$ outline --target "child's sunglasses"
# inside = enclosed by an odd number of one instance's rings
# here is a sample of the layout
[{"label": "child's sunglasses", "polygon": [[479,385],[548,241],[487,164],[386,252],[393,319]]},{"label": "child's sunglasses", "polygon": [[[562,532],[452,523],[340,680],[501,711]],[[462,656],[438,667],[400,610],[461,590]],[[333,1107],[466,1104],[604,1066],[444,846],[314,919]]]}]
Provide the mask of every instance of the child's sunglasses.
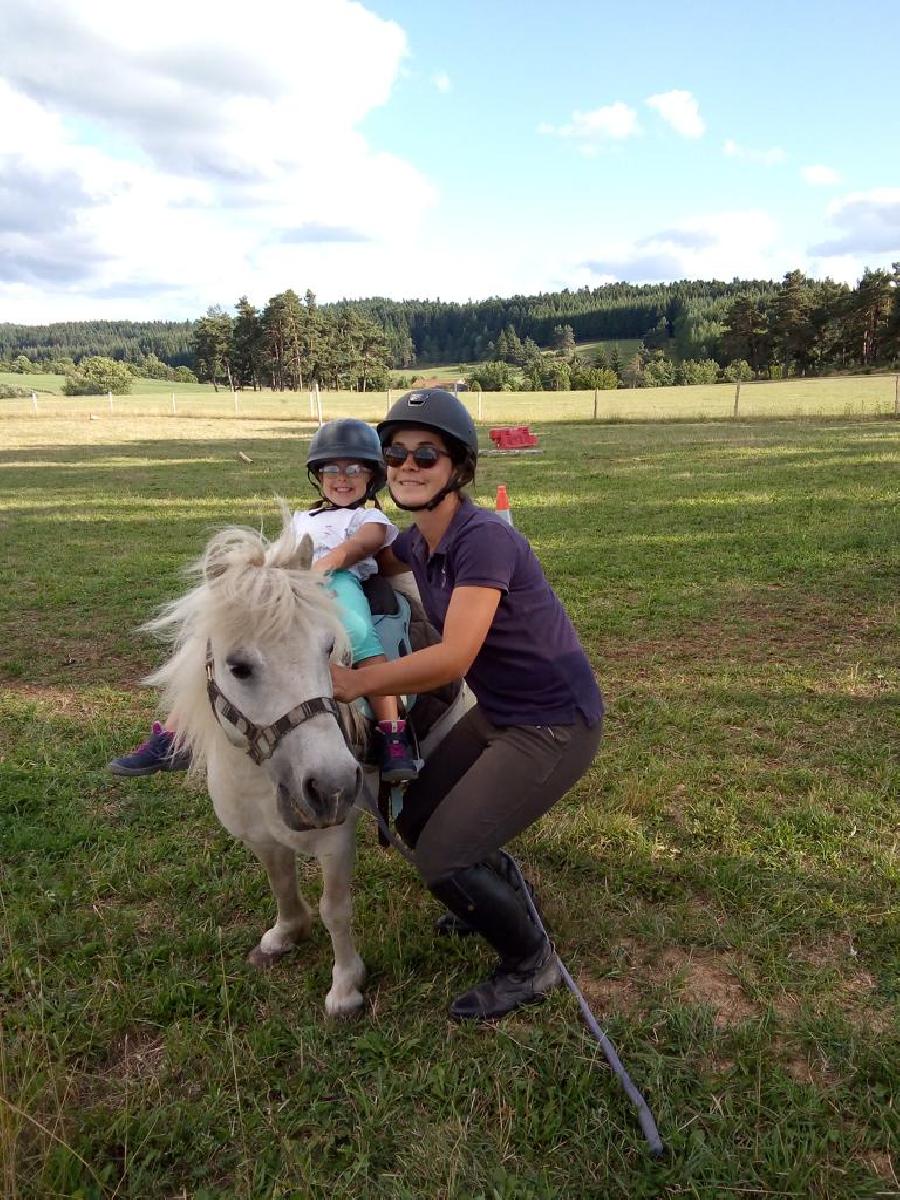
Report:
[{"label": "child's sunglasses", "polygon": [[362,475],[371,473],[371,468],[359,463],[352,463],[346,466],[339,466],[335,464],[325,464],[315,468],[315,474],[320,477],[333,477],[344,476],[348,478],[354,478]]},{"label": "child's sunglasses", "polygon": [[436,465],[441,457],[451,457],[448,453],[432,445],[427,444],[419,446],[411,451],[401,444],[391,444],[383,448],[384,461],[387,465],[394,468],[398,468],[404,465],[411,454],[415,466],[422,468],[430,468]]}]

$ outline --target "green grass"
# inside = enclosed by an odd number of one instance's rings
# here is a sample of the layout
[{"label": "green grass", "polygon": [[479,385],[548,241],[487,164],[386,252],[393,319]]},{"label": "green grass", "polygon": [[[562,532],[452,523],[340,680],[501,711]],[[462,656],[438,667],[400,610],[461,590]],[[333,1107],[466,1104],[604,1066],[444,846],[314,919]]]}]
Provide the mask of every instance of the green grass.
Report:
[{"label": "green grass", "polygon": [[458,380],[464,379],[466,375],[481,364],[476,362],[458,362],[451,364],[426,364],[418,363],[411,367],[406,368],[392,369],[390,375],[392,386],[396,386],[397,380],[404,379],[410,382],[431,381],[436,381],[443,385],[451,385]]},{"label": "green grass", "polygon": [[[308,393],[240,391],[235,398],[225,388],[215,392],[210,385],[176,385],[163,381],[137,381],[133,394],[113,397],[111,410],[107,396],[69,398],[50,392],[39,394],[35,415],[30,397],[0,400],[0,427],[9,419],[27,417],[44,423],[61,417],[101,423],[115,422],[116,436],[130,437],[129,431],[140,418],[161,418],[176,425],[165,437],[193,437],[197,430],[176,428],[186,420],[232,418],[309,422],[315,419]],[[874,416],[894,414],[897,394],[894,375],[848,377],[760,382],[741,386],[738,416],[743,419],[795,418],[802,416]],[[692,421],[732,417],[736,390],[730,384],[704,386],[604,391],[597,394],[597,417],[605,421]],[[593,419],[594,392],[577,392],[462,393],[473,415],[489,425]],[[324,419],[353,415],[368,420],[379,420],[399,393],[395,388],[388,392],[321,391],[320,397]],[[0,374],[0,383],[28,377]],[[46,376],[38,377],[51,382],[62,377]]]},{"label": "green grass", "polygon": [[582,357],[589,361],[593,361],[598,350],[602,349],[607,357],[617,350],[623,367],[627,364],[628,360],[641,349],[643,343],[641,338],[623,338],[619,339],[603,339],[578,343],[575,351]]},{"label": "green grass", "polygon": [[[264,419],[47,418],[4,419],[0,471],[4,587],[0,591],[0,1193],[5,1197],[458,1197],[473,1198],[786,1196],[846,1199],[897,1192],[898,962],[897,923],[897,474],[900,428],[892,419],[627,425],[584,422],[541,425],[542,455],[483,459],[477,495],[489,504],[499,481],[579,629],[610,702],[604,746],[588,776],[514,848],[536,882],[559,947],[654,1110],[671,1154],[662,1164],[648,1162],[632,1113],[563,994],[492,1029],[450,1027],[443,1010],[490,962],[482,947],[432,938],[434,907],[398,856],[381,853],[365,825],[356,882],[356,930],[370,973],[365,1016],[353,1025],[329,1025],[322,1012],[332,959],[323,929],[278,970],[260,976],[243,962],[272,911],[262,871],[218,826],[205,796],[174,777],[122,782],[105,773],[106,760],[139,737],[155,707],[137,684],[156,656],[131,628],[182,587],[178,569],[223,521],[275,527],[274,492],[305,502],[303,424]],[[317,897],[316,872],[303,868],[303,888]]]},{"label": "green grass", "polygon": [[[417,363],[414,367],[392,370],[390,373],[393,384],[400,378],[413,382],[425,380],[447,385],[464,378],[480,364],[475,362],[459,362],[451,364],[427,364]],[[617,348],[623,366],[643,345],[641,338],[621,338],[581,342],[576,345],[576,351],[581,357],[590,362],[595,359],[597,351],[601,348],[608,354]]]}]

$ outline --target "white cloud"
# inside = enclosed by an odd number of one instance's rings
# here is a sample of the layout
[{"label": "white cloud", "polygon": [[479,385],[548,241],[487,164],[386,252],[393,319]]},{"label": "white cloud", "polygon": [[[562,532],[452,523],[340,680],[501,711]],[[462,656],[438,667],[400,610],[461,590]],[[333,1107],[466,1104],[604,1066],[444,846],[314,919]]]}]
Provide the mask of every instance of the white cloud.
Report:
[{"label": "white cloud", "polygon": [[[375,150],[356,128],[363,116],[388,100],[407,51],[404,31],[349,0],[308,0],[296,6],[261,0],[250,8],[228,7],[226,20],[218,0],[135,0],[127,6],[108,0],[35,0],[27,6],[0,6],[0,307],[0,319],[45,320],[57,315],[122,315],[124,296],[133,315],[160,315],[160,294],[168,288],[167,310],[192,314],[214,299],[230,302],[245,289],[261,301],[286,286],[333,286],[336,294],[358,294],[351,267],[413,238],[437,198],[435,186],[407,161]],[[341,274],[321,265],[336,243]]]},{"label": "white cloud", "polygon": [[656,94],[648,98],[644,103],[657,111],[661,118],[683,137],[694,139],[700,138],[705,132],[705,123],[700,115],[698,102],[691,92],[683,90],[673,90],[668,92]]},{"label": "white cloud", "polygon": [[838,171],[825,165],[811,165],[801,168],[801,176],[807,183],[813,186],[825,186],[834,185],[840,182],[841,177]]},{"label": "white cloud", "polygon": [[[900,188],[878,188],[865,192],[851,193],[834,201],[828,206],[827,214],[832,226],[832,236],[811,247],[809,253],[827,259],[836,258],[845,259],[849,256],[877,256],[893,261],[894,257],[900,257]],[[857,258],[860,266],[865,265]]]},{"label": "white cloud", "polygon": [[762,209],[708,213],[674,222],[667,227],[627,242],[612,243],[600,248],[582,266],[597,280],[619,279],[635,282],[649,282],[687,279],[770,278],[783,272],[784,250],[779,246],[780,229],[774,218]]},{"label": "white cloud", "polygon": [[730,139],[726,139],[723,144],[723,153],[728,157],[765,166],[772,166],[780,164],[786,161],[788,156],[781,147],[773,147],[762,150],[745,147]]},{"label": "white cloud", "polygon": [[449,76],[446,71],[439,71],[432,76],[431,81],[437,90],[441,93],[446,93],[451,90],[452,84]]},{"label": "white cloud", "polygon": [[586,141],[621,141],[640,133],[636,111],[624,103],[619,101],[585,112],[577,110],[573,112],[569,123],[558,126],[543,121],[538,125],[537,131],[542,134],[558,136],[562,138]]}]

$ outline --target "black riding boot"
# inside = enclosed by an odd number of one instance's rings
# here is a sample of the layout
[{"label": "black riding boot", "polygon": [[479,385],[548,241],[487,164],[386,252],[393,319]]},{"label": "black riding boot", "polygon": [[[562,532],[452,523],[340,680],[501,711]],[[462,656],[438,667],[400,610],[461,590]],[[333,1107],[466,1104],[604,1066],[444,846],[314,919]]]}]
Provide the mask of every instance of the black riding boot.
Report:
[{"label": "black riding boot", "polygon": [[[435,919],[434,928],[439,936],[448,937],[466,937],[474,934],[478,931],[465,919],[450,911],[446,911]],[[511,857],[501,850],[483,860],[494,872],[507,880],[518,894],[521,890],[518,873],[511,865]],[[532,901],[540,914],[541,908],[533,886],[525,879],[525,884]]]},{"label": "black riding boot", "polygon": [[555,953],[547,937],[534,924],[523,898],[505,876],[483,862],[457,872],[430,885],[430,890],[454,914],[483,936],[500,955],[500,962],[491,977],[454,1001],[449,1014],[455,1019],[496,1019],[525,1004],[540,1002],[551,989],[559,985],[561,978]]}]

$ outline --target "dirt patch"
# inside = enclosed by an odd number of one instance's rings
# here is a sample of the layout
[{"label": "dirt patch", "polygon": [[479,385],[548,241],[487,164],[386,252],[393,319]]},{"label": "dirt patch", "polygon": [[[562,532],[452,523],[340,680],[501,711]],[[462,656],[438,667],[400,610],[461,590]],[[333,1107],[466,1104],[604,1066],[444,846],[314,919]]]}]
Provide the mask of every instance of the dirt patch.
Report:
[{"label": "dirt patch", "polygon": [[852,937],[846,933],[824,934],[814,942],[799,942],[790,949],[788,958],[821,969],[831,968],[843,973],[849,967],[858,966],[858,956]]},{"label": "dirt patch", "polygon": [[666,974],[669,982],[676,982],[690,1003],[707,1005],[715,1011],[715,1024],[720,1027],[727,1027],[757,1016],[759,1009],[746,994],[739,980],[723,961],[710,951],[672,948],[663,952],[659,959],[659,971]]},{"label": "dirt patch", "polygon": [[[4,637],[10,656],[29,662],[41,662],[43,676],[76,680],[81,684],[108,684],[122,691],[146,691],[140,680],[155,666],[155,661],[139,643],[129,652],[111,648],[112,634],[81,628],[64,637],[48,635],[45,630],[47,616],[39,610],[24,609],[17,614],[16,623],[0,622],[0,636]],[[3,676],[3,684],[13,690],[21,690],[33,686],[39,691],[49,690],[42,685],[28,685]]]},{"label": "dirt patch", "polygon": [[845,932],[823,936],[812,943],[800,943],[789,952],[790,960],[818,970],[835,972],[836,978],[829,988],[828,994],[851,1022],[859,1028],[865,1028],[877,1034],[887,1033],[896,1023],[896,1015],[890,1009],[878,1007],[873,1001],[878,981],[860,962],[851,936]]},{"label": "dirt patch", "polygon": [[844,668],[846,688],[858,687],[881,694],[890,686],[886,674],[875,672],[870,679],[859,675],[858,659],[871,660],[883,644],[885,661],[894,656],[893,617],[888,613],[861,614],[850,607],[830,604],[816,597],[785,595],[783,589],[774,588],[734,598],[723,611],[707,618],[693,627],[689,623],[662,639],[601,641],[597,646],[598,659],[607,666],[638,661],[645,667],[703,662],[767,663],[807,661],[812,653],[819,660]]},{"label": "dirt patch", "polygon": [[815,1059],[811,1059],[796,1047],[788,1047],[780,1037],[773,1040],[773,1048],[787,1074],[795,1081],[822,1089],[834,1086],[839,1077],[832,1069],[830,1062],[820,1053]]},{"label": "dirt patch", "polygon": [[165,1057],[165,1038],[157,1031],[137,1030],[121,1034],[113,1040],[101,1072],[105,1077],[130,1082],[143,1082],[156,1079],[162,1074]]},{"label": "dirt patch", "polygon": [[862,1161],[866,1168],[879,1178],[890,1184],[895,1188],[900,1188],[900,1181],[894,1161],[887,1152],[873,1151],[863,1156]]},{"label": "dirt patch", "polygon": [[589,1002],[595,1001],[602,1011],[637,1013],[645,1009],[649,990],[662,986],[671,986],[690,1004],[707,1006],[714,1010],[716,1026],[726,1028],[759,1015],[759,1008],[747,995],[738,978],[722,958],[710,950],[672,947],[659,953],[627,940],[619,946],[625,960],[624,969],[620,974],[599,979],[584,975],[579,982]]},{"label": "dirt patch", "polygon": [[[15,680],[7,680],[2,683],[3,689],[10,694],[32,702],[39,706],[51,709],[55,716],[72,716],[84,719],[106,718],[109,714],[113,698],[112,694],[100,697],[78,686],[69,688],[50,685],[41,685]],[[117,686],[117,691],[132,692],[147,691],[126,683]]]},{"label": "dirt patch", "polygon": [[707,1072],[717,1076],[726,1076],[734,1069],[735,1063],[733,1059],[725,1058],[713,1055],[705,1057],[704,1067]]},{"label": "dirt patch", "polygon": [[622,977],[608,977],[600,979],[594,979],[586,975],[579,977],[578,984],[588,1002],[589,1006],[600,1014],[612,1012],[635,1014],[641,1012],[646,998],[646,993],[642,987],[642,980],[636,975],[629,975]]}]

